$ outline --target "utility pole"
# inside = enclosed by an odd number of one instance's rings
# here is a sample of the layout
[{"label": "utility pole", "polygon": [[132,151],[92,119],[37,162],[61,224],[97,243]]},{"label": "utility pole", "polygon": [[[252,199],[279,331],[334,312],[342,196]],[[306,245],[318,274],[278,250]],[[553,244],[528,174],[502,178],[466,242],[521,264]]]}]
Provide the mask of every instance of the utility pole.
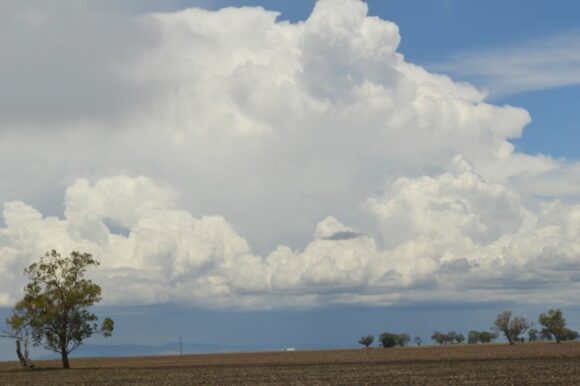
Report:
[{"label": "utility pole", "polygon": [[183,355],[182,337],[180,337],[179,340],[179,345],[180,355]]}]

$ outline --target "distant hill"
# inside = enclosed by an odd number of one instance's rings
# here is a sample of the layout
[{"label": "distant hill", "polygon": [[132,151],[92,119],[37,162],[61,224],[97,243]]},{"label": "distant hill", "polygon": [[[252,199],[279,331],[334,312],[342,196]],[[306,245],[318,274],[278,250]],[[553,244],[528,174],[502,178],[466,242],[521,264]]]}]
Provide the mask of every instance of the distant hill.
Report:
[{"label": "distant hill", "polygon": [[[89,344],[85,344],[74,352],[74,356],[92,357],[95,356],[110,356],[114,357],[129,356],[167,355],[179,354],[179,342],[167,343],[160,345],[147,345],[129,344],[119,345]],[[224,345],[203,343],[187,343],[183,342],[183,353],[213,353],[237,351],[246,349],[242,347],[229,347]]]},{"label": "distant hill", "polygon": [[[72,353],[70,357],[120,357],[143,356],[166,355],[175,355],[179,354],[179,342],[172,342],[158,345],[120,344],[122,345],[108,344],[84,344]],[[286,347],[253,346],[231,345],[227,345],[207,343],[191,343],[183,342],[183,354],[217,353],[242,352],[271,351],[285,351]],[[295,348],[299,350],[338,348],[336,347],[323,347],[319,346],[305,347],[300,346]],[[59,354],[49,354],[38,359],[48,359],[59,358]]]},{"label": "distant hill", "polygon": [[[163,355],[175,355],[179,354],[179,342],[175,342],[158,345],[124,344],[85,344],[80,347],[71,354],[72,357],[125,357],[140,356]],[[284,351],[286,347],[246,346],[232,346],[220,344],[208,343],[191,343],[183,342],[183,354],[208,354],[217,353],[240,352],[273,351]],[[51,359],[61,357],[57,354],[49,354],[38,359]],[[299,349],[335,348],[333,347],[323,347],[319,346],[305,347],[300,346]]]},{"label": "distant hill", "polygon": [[[138,356],[169,355],[179,354],[179,342],[156,345],[124,344],[117,345],[113,344],[84,344],[72,353],[72,357],[115,357]],[[211,353],[221,353],[241,351],[248,351],[247,347],[239,347],[205,343],[187,343],[183,342],[183,354]],[[59,354],[48,354],[40,359],[45,359],[60,358]],[[249,351],[257,351],[255,349]]]}]

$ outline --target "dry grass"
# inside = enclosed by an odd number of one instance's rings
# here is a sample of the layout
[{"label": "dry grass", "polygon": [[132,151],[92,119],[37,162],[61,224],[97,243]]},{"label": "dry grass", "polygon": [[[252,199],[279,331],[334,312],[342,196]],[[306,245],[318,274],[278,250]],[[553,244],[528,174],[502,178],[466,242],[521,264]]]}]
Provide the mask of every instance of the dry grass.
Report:
[{"label": "dry grass", "polygon": [[56,361],[37,362],[34,370],[21,370],[16,362],[0,362],[0,385],[215,385],[219,384],[232,385],[286,384],[303,385],[345,384],[464,385],[580,385],[580,342],[557,344],[553,343],[523,344],[514,346],[502,345],[466,345],[442,347],[417,347],[389,349],[372,349],[294,352],[170,356],[158,357],[72,359],[71,370],[58,369],[60,363]]}]

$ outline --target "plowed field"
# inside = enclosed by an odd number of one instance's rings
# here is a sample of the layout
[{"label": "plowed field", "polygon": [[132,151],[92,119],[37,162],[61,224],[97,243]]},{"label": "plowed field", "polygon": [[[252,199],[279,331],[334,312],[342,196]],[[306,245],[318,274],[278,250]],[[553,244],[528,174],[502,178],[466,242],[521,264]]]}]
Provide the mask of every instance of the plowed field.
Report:
[{"label": "plowed field", "polygon": [[415,347],[388,349],[372,349],[289,352],[200,355],[149,357],[72,359],[70,370],[58,369],[60,363],[55,361],[36,362],[37,369],[21,370],[16,362],[0,362],[0,385],[266,385],[323,385],[328,384],[351,385],[382,385],[386,384],[405,385],[580,385],[580,342],[558,344],[552,343],[510,345],[462,345],[442,347]]}]

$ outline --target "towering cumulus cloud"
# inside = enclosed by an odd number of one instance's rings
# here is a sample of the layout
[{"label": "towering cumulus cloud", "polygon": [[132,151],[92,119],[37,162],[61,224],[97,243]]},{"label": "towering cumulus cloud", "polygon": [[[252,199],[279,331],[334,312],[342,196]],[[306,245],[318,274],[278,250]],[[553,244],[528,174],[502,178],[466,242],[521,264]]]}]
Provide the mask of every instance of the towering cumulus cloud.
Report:
[{"label": "towering cumulus cloud", "polygon": [[[479,90],[408,62],[397,50],[401,38],[396,24],[367,15],[367,4],[357,0],[318,0],[308,20],[296,24],[277,20],[277,13],[258,8],[195,9],[131,17],[107,8],[96,13],[123,33],[98,35],[99,25],[78,23],[75,35],[106,41],[84,56],[101,58],[101,67],[77,61],[72,35],[63,34],[55,47],[65,65],[79,70],[73,74],[51,66],[44,80],[19,79],[39,106],[49,102],[62,111],[47,118],[46,112],[0,116],[0,199],[5,203],[0,238],[0,305],[12,305],[24,283],[20,271],[47,249],[84,250],[95,254],[103,264],[96,274],[104,289],[104,301],[110,304],[184,303],[261,308],[359,302],[373,304],[432,301],[577,301],[572,294],[580,288],[580,214],[578,165],[544,156],[517,153],[509,140],[521,136],[530,116],[522,108],[490,105]],[[32,16],[17,6],[3,13],[5,30],[19,19],[25,41],[59,27],[63,13],[44,3]],[[27,111],[26,98],[15,98],[11,110]],[[105,103],[122,91],[123,101],[109,111]],[[79,21],[97,11],[76,7]],[[51,58],[42,56],[32,65],[43,66]],[[57,87],[50,71],[58,72],[60,81]],[[62,211],[62,184],[67,185]],[[87,83],[77,82],[77,76],[88,78]]]}]

